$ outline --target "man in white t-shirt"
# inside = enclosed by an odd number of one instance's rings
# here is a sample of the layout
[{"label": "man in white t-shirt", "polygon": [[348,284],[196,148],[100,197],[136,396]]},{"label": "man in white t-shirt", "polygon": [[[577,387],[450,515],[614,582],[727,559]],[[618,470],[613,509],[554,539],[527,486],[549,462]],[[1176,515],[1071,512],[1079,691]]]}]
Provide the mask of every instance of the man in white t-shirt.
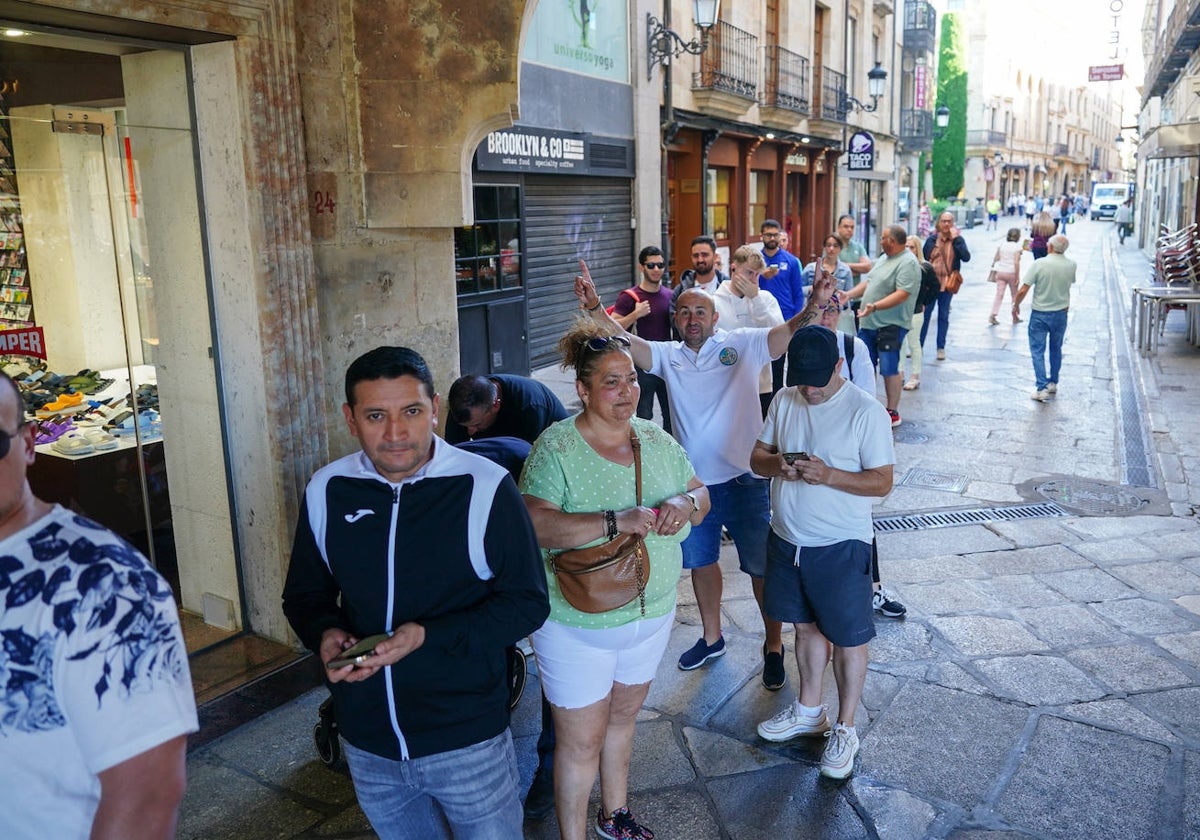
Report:
[{"label": "man in white t-shirt", "polygon": [[[805,307],[789,320],[772,328],[720,329],[712,296],[697,288],[688,289],[677,298],[675,327],[684,340],[650,342],[629,334],[634,364],[665,379],[673,412],[673,433],[686,451],[698,477],[708,487],[712,508],[702,524],[694,527],[682,546],[684,568],[690,568],[704,635],[678,660],[681,670],[693,670],[725,653],[720,611],[723,582],[718,560],[722,527],[726,528],[737,546],[740,566],[750,577],[765,625],[763,687],[777,691],[786,682],[780,623],[769,618],[763,609],[764,567],[769,518],[767,482],[750,471],[750,455],[762,423],[758,391],[761,368],[785,352],[792,335],[805,324],[814,322],[836,285],[831,275],[815,283]],[[604,311],[585,263],[581,262],[582,276],[577,277],[575,290],[582,309],[617,332],[621,327]]]},{"label": "man in white t-shirt", "polygon": [[0,788],[9,803],[0,819],[4,838],[169,838],[175,836],[178,808],[185,790],[187,734],[198,729],[186,652],[170,588],[138,551],[99,524],[34,496],[25,475],[35,456],[33,423],[24,421],[23,403],[12,379],[0,373],[0,589],[0,633],[4,640],[0,671]]},{"label": "man in white t-shirt", "polygon": [[[810,326],[798,331],[788,350],[789,386],[777,394],[750,459],[754,472],[771,478],[771,532],[768,543],[764,604],[768,616],[794,624],[801,687],[796,701],[757,728],[761,738],[782,742],[801,735],[826,735],[828,740],[821,759],[821,775],[842,780],[851,774],[859,746],[853,719],[863,691],[868,661],[867,643],[875,635],[871,597],[872,500],[891,492],[894,454],[888,414],[872,396],[843,379],[836,334],[824,327]],[[821,703],[823,677],[831,646],[839,704],[836,723],[831,727]]]}]

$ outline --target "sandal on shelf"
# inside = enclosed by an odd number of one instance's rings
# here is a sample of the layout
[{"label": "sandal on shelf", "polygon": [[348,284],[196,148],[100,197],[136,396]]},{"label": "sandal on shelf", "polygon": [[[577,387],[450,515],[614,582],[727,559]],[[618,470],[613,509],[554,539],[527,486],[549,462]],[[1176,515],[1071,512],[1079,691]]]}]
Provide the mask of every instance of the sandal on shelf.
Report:
[{"label": "sandal on shelf", "polygon": [[903,390],[910,391],[917,390],[920,386],[920,379],[913,377],[907,380],[902,386]]},{"label": "sandal on shelf", "polygon": [[92,453],[95,448],[83,435],[77,432],[73,432],[65,435],[51,445],[54,450],[62,454],[72,456],[78,456]]},{"label": "sandal on shelf", "polygon": [[84,437],[87,442],[93,445],[96,450],[110,450],[119,447],[119,442],[117,438],[101,428],[94,428],[84,432]]}]

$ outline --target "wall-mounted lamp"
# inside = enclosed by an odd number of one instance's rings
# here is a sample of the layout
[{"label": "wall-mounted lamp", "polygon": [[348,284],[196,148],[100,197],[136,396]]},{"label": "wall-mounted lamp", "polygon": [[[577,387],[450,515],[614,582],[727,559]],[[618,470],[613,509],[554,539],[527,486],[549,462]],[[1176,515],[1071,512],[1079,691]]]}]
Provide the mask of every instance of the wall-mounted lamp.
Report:
[{"label": "wall-mounted lamp", "polygon": [[951,112],[947,106],[943,105],[939,105],[935,110],[935,128],[932,135],[934,139],[940,139],[943,135],[945,130],[948,125]]},{"label": "wall-mounted lamp", "polygon": [[718,19],[720,0],[693,0],[695,25],[700,31],[699,39],[694,38],[689,42],[685,42],[681,36],[653,15],[647,13],[647,46],[648,80],[652,77],[655,64],[667,65],[672,57],[679,58],[685,53],[699,55],[707,49],[709,36]]},{"label": "wall-mounted lamp", "polygon": [[884,95],[887,71],[883,69],[880,62],[876,61],[874,67],[868,73],[868,93],[872,101],[871,106],[866,106],[856,98],[846,93],[843,94],[845,106],[843,110],[848,111],[852,108],[857,111],[868,112],[874,112],[878,105],[878,100]]},{"label": "wall-mounted lamp", "polygon": [[1003,155],[1000,151],[996,151],[993,157],[996,164],[1001,164],[1004,159]]}]

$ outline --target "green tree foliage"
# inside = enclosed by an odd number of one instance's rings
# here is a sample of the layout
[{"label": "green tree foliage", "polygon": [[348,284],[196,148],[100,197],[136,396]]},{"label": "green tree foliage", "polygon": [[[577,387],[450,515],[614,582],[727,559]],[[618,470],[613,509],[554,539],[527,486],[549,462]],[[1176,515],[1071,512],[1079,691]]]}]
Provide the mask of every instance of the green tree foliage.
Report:
[{"label": "green tree foliage", "polygon": [[950,111],[949,123],[940,138],[933,142],[932,190],[937,198],[949,199],[957,196],[963,187],[964,179],[967,116],[967,77],[962,22],[958,13],[945,13],[941,19],[937,90],[937,106],[945,105]]}]

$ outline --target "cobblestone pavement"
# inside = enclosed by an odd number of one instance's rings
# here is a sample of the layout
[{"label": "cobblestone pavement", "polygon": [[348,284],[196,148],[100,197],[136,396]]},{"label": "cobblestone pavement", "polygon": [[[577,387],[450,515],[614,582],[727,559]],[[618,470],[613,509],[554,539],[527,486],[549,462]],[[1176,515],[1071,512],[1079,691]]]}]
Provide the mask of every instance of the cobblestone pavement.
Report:
[{"label": "cobblestone pavement", "polygon": [[[1007,225],[965,232],[974,256],[953,307],[946,361],[935,361],[930,338],[919,389],[903,395],[897,441],[897,487],[877,508],[878,517],[966,510],[968,524],[882,532],[879,537],[884,581],[909,608],[907,621],[879,620],[858,730],[863,743],[855,774],[843,784],[819,777],[817,739],[776,746],[757,739],[754,726],[793,699],[797,678],[788,636],[789,683],[781,693],[763,691],[757,614],[747,578],[724,556],[727,655],[697,672],[679,672],[673,662],[697,638],[699,622],[690,583],[680,582],[678,622],[639,724],[631,777],[631,808],[665,840],[788,838],[1182,838],[1200,835],[1200,437],[1200,355],[1183,340],[1181,315],[1170,315],[1160,354],[1144,358],[1127,343],[1128,288],[1148,277],[1148,261],[1131,243],[1119,248],[1109,223],[1081,221],[1068,229],[1080,273],[1073,297],[1059,394],[1048,403],[1036,403],[1024,324],[987,326],[993,286],[985,282],[991,256]],[[372,837],[346,776],[318,763],[310,736],[324,690],[315,691],[191,753],[181,838]],[[532,775],[538,722],[535,678],[512,722],[525,785]],[[1063,515],[990,522],[995,508],[1057,501]],[[557,838],[553,818],[527,827],[526,838]],[[556,368],[539,373],[573,399],[571,384]]]}]

